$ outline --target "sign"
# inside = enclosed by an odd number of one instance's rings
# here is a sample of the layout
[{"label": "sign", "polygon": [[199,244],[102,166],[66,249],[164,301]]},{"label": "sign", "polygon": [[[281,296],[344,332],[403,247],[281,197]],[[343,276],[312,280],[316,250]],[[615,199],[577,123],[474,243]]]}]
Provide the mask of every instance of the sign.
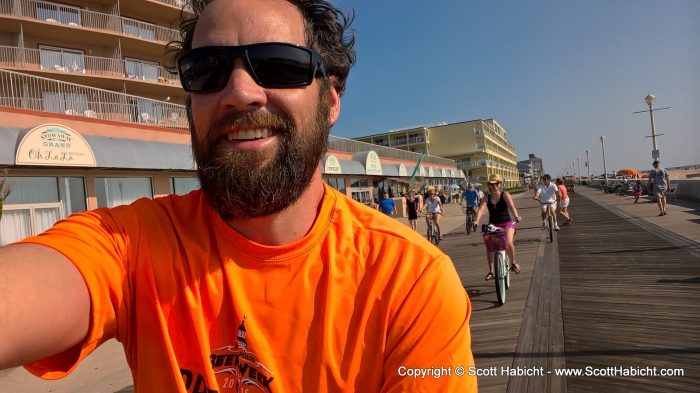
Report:
[{"label": "sign", "polygon": [[65,126],[56,124],[45,124],[34,128],[27,133],[20,142],[16,152],[15,165],[64,166],[96,167],[96,160],[93,152],[86,140],[75,131]]},{"label": "sign", "polygon": [[432,167],[428,167],[428,177],[435,177],[434,168]]},{"label": "sign", "polygon": [[420,165],[420,161],[419,164],[419,176],[421,177],[425,177],[426,175],[426,171],[424,166]]},{"label": "sign", "polygon": [[376,152],[370,150],[370,151],[355,153],[352,158],[356,161],[361,163],[365,169],[365,174],[370,175],[375,175],[382,176],[382,170],[381,163],[378,156]]},{"label": "sign", "polygon": [[400,164],[399,165],[398,174],[400,177],[404,177],[408,176],[406,166],[402,163]]},{"label": "sign", "polygon": [[653,159],[658,160],[660,157],[660,150],[652,150],[652,157]]},{"label": "sign", "polygon": [[441,171],[441,175],[442,177],[446,177],[448,176],[447,174],[447,170],[446,168],[442,168]]},{"label": "sign", "polygon": [[328,155],[324,158],[323,167],[323,174],[342,174],[340,163],[336,156],[332,155]]}]

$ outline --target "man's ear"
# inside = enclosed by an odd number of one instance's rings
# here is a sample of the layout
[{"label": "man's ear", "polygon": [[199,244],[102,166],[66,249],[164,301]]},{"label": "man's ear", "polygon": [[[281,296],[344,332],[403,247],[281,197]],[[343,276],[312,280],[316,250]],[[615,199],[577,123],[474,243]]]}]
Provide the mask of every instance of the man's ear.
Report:
[{"label": "man's ear", "polygon": [[326,93],[328,101],[329,107],[329,116],[328,120],[330,126],[333,126],[339,117],[341,105],[340,96],[335,86],[337,85],[337,81],[336,77],[332,76],[328,79],[330,79],[330,87],[327,93]]}]

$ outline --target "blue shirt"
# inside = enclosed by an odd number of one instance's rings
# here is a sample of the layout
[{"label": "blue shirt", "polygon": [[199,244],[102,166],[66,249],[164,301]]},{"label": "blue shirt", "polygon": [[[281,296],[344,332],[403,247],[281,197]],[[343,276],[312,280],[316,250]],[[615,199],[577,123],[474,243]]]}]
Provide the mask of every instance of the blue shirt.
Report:
[{"label": "blue shirt", "polygon": [[392,214],[394,210],[395,204],[392,198],[384,198],[386,199],[382,199],[379,203],[380,211],[388,215]]},{"label": "blue shirt", "polygon": [[463,193],[463,199],[467,201],[467,206],[477,206],[478,202],[478,197],[479,195],[477,190],[475,189],[470,190],[465,190]]}]

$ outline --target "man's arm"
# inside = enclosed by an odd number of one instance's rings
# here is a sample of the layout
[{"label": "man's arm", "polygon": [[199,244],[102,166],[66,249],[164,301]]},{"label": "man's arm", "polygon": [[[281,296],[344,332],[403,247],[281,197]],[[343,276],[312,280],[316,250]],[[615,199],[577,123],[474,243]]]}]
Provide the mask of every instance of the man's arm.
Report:
[{"label": "man's arm", "polygon": [[88,331],[90,316],[90,301],[87,287],[79,271],[64,255],[48,247],[31,244],[20,244],[0,247],[0,369],[8,368],[44,358],[64,351],[74,346],[84,339]]}]

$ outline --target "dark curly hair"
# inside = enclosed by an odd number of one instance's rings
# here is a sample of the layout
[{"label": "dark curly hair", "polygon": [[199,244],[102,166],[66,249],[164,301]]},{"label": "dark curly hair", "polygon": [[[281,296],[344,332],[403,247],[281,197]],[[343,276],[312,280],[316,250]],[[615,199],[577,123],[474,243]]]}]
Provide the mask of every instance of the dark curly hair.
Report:
[{"label": "dark curly hair", "polygon": [[[287,0],[300,10],[304,19],[306,41],[306,45],[317,51],[322,57],[326,66],[328,76],[334,77],[334,85],[339,95],[343,95],[350,69],[355,62],[356,56],[354,47],[355,41],[355,35],[350,26],[354,18],[352,11],[348,11],[347,15],[325,0]],[[170,42],[167,47],[169,53],[173,54],[174,60],[191,49],[195,28],[199,17],[207,6],[213,0],[190,0],[194,17],[189,13],[181,12],[180,33],[182,40]],[[170,69],[176,72],[174,64]]]}]

